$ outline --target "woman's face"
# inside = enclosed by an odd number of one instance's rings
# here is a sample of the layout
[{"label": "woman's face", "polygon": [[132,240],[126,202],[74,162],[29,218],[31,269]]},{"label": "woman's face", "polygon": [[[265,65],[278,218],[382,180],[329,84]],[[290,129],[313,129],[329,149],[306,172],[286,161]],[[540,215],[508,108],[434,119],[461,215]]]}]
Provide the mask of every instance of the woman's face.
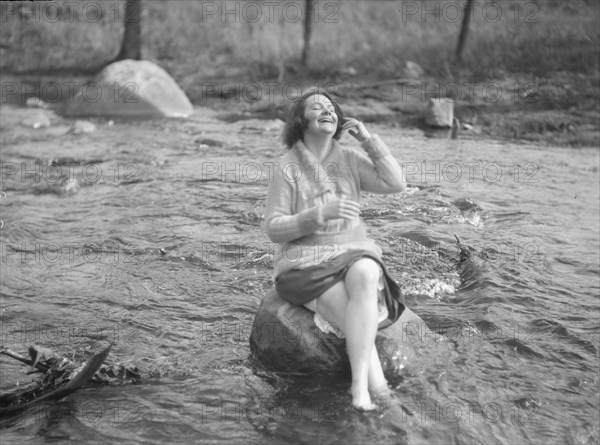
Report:
[{"label": "woman's face", "polygon": [[308,124],[305,132],[310,132],[316,134],[329,134],[333,135],[337,132],[338,118],[334,106],[328,98],[322,95],[316,94],[309,96],[306,100],[304,110],[304,116]]}]

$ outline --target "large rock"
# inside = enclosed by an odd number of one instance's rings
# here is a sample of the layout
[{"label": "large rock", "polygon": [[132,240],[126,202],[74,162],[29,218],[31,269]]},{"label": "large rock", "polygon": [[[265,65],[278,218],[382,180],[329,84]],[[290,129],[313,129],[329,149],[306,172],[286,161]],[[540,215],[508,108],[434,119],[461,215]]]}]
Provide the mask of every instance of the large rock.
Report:
[{"label": "large rock", "polygon": [[403,77],[407,79],[418,80],[422,78],[424,74],[423,68],[415,62],[411,61],[406,61],[403,71]]},{"label": "large rock", "polygon": [[448,98],[429,98],[425,112],[425,121],[427,125],[438,127],[452,127],[454,119],[453,109],[454,103],[452,99]]},{"label": "large rock", "polygon": [[[324,374],[349,373],[350,367],[345,345],[345,339],[341,339],[332,334],[324,334],[314,324],[312,312],[302,307],[293,306],[281,299],[273,289],[264,296],[255,317],[250,338],[251,351],[262,364],[273,371]],[[388,379],[396,377],[418,356],[426,352],[425,342],[439,340],[440,336],[429,330],[421,318],[406,308],[399,320],[390,326],[377,332],[376,345],[385,374]]]},{"label": "large rock", "polygon": [[61,114],[68,117],[91,116],[124,117],[183,117],[192,114],[193,108],[191,103],[185,94],[167,72],[153,63],[148,61],[123,60],[109,65],[103,69],[93,81],[81,88],[74,98],[69,98],[62,107]]}]

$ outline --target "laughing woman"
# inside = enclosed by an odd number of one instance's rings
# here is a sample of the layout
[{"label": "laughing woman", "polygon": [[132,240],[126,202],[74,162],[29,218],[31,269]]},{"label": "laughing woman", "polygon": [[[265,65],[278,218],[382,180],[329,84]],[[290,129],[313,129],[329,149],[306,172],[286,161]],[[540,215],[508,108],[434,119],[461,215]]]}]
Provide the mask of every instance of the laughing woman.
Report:
[{"label": "laughing woman", "polygon": [[[381,249],[367,236],[360,217],[360,192],[395,193],[404,190],[405,184],[400,167],[380,138],[370,134],[361,122],[352,118],[345,118],[339,106],[329,94],[311,91],[301,96],[292,108],[283,135],[288,151],[282,158],[269,186],[266,213],[266,230],[270,240],[280,244],[274,259],[276,289],[281,298],[295,305],[303,305],[315,313],[315,322],[321,328],[332,326],[338,336],[345,337],[352,373],[352,404],[359,410],[375,409],[369,390],[376,396],[390,396],[375,345],[377,329],[389,325],[398,319],[404,308],[398,285],[388,274],[381,260]],[[358,141],[369,156],[341,146],[338,141],[345,130]]]}]

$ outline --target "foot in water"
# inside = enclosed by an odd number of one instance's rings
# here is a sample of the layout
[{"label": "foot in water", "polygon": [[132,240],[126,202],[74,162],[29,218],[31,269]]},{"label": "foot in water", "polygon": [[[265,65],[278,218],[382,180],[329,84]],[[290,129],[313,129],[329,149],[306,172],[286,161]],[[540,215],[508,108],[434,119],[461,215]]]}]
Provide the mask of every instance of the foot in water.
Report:
[{"label": "foot in water", "polygon": [[372,390],[372,394],[378,405],[380,405],[384,408],[389,408],[392,404],[393,400],[393,396],[392,392],[386,384]]},{"label": "foot in water", "polygon": [[352,396],[352,403],[354,408],[360,411],[370,411],[374,410],[379,407],[372,402],[368,390],[361,391],[357,389],[351,388],[350,392]]},{"label": "foot in water", "polygon": [[[389,408],[393,403],[393,394],[390,388],[385,384],[380,387],[370,390],[376,403],[373,403],[371,397],[367,394],[366,398],[358,397],[360,398],[355,398],[351,388],[348,389],[348,393],[353,397],[353,405],[357,410],[366,411],[374,410],[380,408]],[[369,406],[365,410],[364,406]]]}]

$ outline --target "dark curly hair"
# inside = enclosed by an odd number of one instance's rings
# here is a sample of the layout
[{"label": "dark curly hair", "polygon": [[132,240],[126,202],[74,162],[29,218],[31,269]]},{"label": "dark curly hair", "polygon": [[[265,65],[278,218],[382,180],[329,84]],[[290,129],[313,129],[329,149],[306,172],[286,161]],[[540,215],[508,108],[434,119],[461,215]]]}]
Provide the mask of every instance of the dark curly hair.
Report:
[{"label": "dark curly hair", "polygon": [[330,93],[314,89],[306,92],[298,98],[288,113],[288,117],[283,130],[282,139],[288,149],[292,148],[297,141],[303,139],[304,132],[308,126],[308,123],[304,116],[306,100],[313,95],[321,95],[329,99],[333,105],[338,119],[336,131],[333,138],[337,140],[341,139],[342,129],[342,124],[344,120],[344,114],[334,97]]}]

